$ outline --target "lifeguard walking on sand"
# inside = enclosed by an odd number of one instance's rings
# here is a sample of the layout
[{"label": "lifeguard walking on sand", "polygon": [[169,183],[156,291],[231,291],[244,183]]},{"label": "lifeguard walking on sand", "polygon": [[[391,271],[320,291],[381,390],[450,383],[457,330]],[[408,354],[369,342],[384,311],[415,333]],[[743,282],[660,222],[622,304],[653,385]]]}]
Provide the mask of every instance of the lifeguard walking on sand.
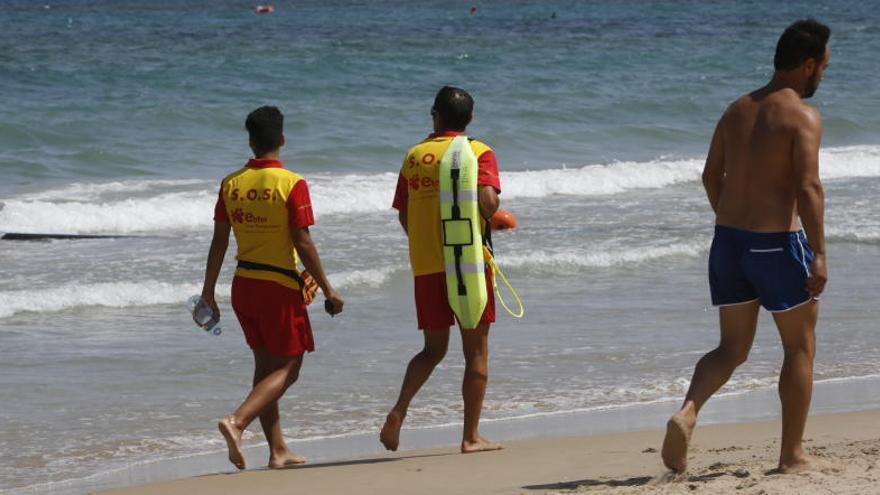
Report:
[{"label": "lifeguard walking on sand", "polygon": [[747,359],[755,335],[760,305],[772,313],[782,341],[784,357],[779,383],[779,393],[782,404],[782,440],[778,468],[783,473],[809,468],[811,461],[801,444],[811,399],[816,326],[820,297],[827,280],[823,223],[824,195],[819,176],[818,151],[823,127],[818,110],[804,103],[818,88],[831,55],[827,43],[831,33],[828,27],[810,18],[793,23],[779,38],[774,59],[775,72],[769,84],[732,102],[716,126],[702,180],[716,217],[715,235],[710,252],[709,269],[712,303],[720,308],[721,344],[699,360],[682,408],[669,420],[662,450],[663,462],[676,473],[686,470],[688,445],[701,407],[728,380],[735,369]]},{"label": "lifeguard walking on sand", "polygon": [[[241,442],[242,432],[258,417],[270,448],[269,468],[280,468],[302,463],[306,460],[290,452],[283,438],[278,401],[298,377],[304,353],[314,351],[314,341],[306,308],[314,293],[314,285],[320,287],[326,299],[325,306],[330,315],[342,312],[344,301],[327,279],[309,229],[314,220],[307,183],[301,176],[285,168],[280,159],[280,148],[285,144],[282,113],[275,107],[264,106],[251,112],[245,120],[254,157],[244,167],[223,178],[215,208],[214,231],[207,262],[202,298],[219,314],[215,298],[215,288],[232,230],[237,240],[237,267],[231,290],[231,304],[254,356],[253,387],[244,402],[230,415],[220,420],[218,427],[227,443],[230,461],[240,470],[246,467]],[[301,259],[309,274],[304,277],[297,269],[297,259]]]},{"label": "lifeguard walking on sand", "polygon": [[[400,431],[411,401],[446,354],[451,326],[457,321],[449,302],[444,261],[444,238],[441,232],[441,207],[440,168],[442,158],[458,136],[463,136],[472,118],[473,98],[462,89],[446,86],[437,93],[431,112],[434,134],[410,149],[402,164],[393,205],[399,212],[399,220],[408,237],[411,266],[414,276],[415,299],[418,327],[423,331],[424,348],[409,362],[397,402],[389,413],[380,433],[380,442],[392,452],[398,448]],[[468,453],[501,449],[500,445],[484,439],[479,432],[479,421],[488,378],[488,337],[490,324],[495,321],[495,312],[491,269],[486,266],[474,268],[485,272],[488,300],[483,313],[474,328],[462,325],[461,332],[465,364],[462,392],[464,403],[464,424],[461,452]],[[465,145],[470,147],[478,162],[476,198],[478,202],[481,232],[485,236],[487,221],[498,209],[501,188],[496,157],[491,148],[479,141],[469,139]]]}]

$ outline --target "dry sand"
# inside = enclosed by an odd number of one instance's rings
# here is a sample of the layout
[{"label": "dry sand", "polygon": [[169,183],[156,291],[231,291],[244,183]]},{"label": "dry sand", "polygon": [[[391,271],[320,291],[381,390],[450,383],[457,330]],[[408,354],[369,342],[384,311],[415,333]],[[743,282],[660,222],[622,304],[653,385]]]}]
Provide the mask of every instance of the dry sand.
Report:
[{"label": "dry sand", "polygon": [[204,493],[281,494],[295,493],[308,494],[545,494],[550,493],[675,494],[694,493],[717,494],[880,494],[880,410],[812,417],[807,428],[807,446],[810,452],[827,465],[821,470],[793,475],[773,474],[777,459],[779,421],[701,426],[695,432],[688,473],[674,478],[663,468],[658,452],[663,436],[663,430],[528,441],[510,442],[503,451],[462,456],[454,449],[435,449],[333,463],[308,465],[281,471],[254,470],[238,473],[217,474],[140,487],[104,492],[125,495],[155,494],[192,495]]}]

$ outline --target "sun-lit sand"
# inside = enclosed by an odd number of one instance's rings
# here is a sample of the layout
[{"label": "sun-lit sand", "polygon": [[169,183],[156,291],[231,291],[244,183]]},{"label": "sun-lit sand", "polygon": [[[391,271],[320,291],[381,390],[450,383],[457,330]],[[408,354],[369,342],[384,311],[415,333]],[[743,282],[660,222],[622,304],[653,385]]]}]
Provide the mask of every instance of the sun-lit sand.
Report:
[{"label": "sun-lit sand", "polygon": [[126,495],[153,494],[241,493],[256,494],[306,493],[313,494],[454,494],[641,493],[782,494],[880,494],[880,410],[815,416],[808,422],[806,446],[821,466],[818,470],[794,475],[773,474],[777,462],[779,425],[778,421],[699,426],[694,435],[687,473],[676,477],[669,474],[661,463],[659,451],[664,430],[507,442],[503,451],[461,456],[455,448],[414,451],[338,462],[307,465],[279,471],[257,470],[219,474],[105,492]]}]

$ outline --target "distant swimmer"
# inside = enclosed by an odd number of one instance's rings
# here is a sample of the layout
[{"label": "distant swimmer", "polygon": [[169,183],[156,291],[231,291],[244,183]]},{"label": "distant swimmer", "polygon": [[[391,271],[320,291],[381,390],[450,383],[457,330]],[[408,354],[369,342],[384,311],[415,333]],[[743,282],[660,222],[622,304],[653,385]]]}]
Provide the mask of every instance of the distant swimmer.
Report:
[{"label": "distant swimmer", "polygon": [[[464,403],[464,426],[460,452],[466,453],[497,450],[502,447],[482,437],[478,428],[488,377],[488,337],[490,324],[496,320],[491,270],[485,264],[464,260],[451,261],[461,277],[455,287],[461,288],[450,298],[448,290],[446,248],[455,242],[472,243],[475,238],[481,256],[487,221],[498,209],[501,188],[495,152],[484,143],[466,137],[465,131],[472,118],[473,98],[462,89],[447,86],[438,91],[431,112],[434,132],[409,150],[402,164],[393,205],[398,211],[401,225],[408,236],[410,262],[414,278],[415,302],[418,327],[423,331],[424,348],[409,362],[397,402],[389,413],[380,433],[380,440],[387,449],[394,451],[398,448],[400,431],[411,401],[446,354],[451,326],[459,319],[465,364],[462,392]],[[461,323],[459,300],[471,289],[482,289],[481,312],[470,311],[473,324]],[[451,164],[456,173],[470,171],[472,179],[463,180],[459,186],[446,190],[441,184],[447,177],[441,177],[440,171]],[[460,219],[441,222],[442,207],[456,201],[455,208],[470,209],[476,217],[473,221]],[[463,235],[456,229],[463,225],[475,228],[476,232],[472,237],[470,227]],[[450,299],[456,300],[457,313],[451,306]]]},{"label": "distant swimmer", "polygon": [[672,471],[681,472],[686,469],[688,445],[701,407],[729,379],[735,369],[746,360],[754,339],[760,305],[772,313],[782,341],[784,359],[779,381],[779,393],[782,404],[782,441],[778,467],[780,472],[793,472],[811,467],[811,459],[803,449],[802,440],[811,399],[816,326],[819,309],[819,299],[827,280],[824,228],[824,192],[820,181],[818,153],[823,128],[818,110],[803,103],[816,92],[830,59],[830,28],[810,18],[793,23],[779,38],[774,59],[775,73],[767,85],[732,102],[716,126],[703,173],[703,184],[716,217],[715,233],[709,257],[709,275],[712,303],[720,308],[721,344],[698,361],[683,407],[669,420],[662,450],[663,461]]},{"label": "distant swimmer", "polygon": [[[246,467],[241,445],[242,432],[258,416],[270,449],[269,468],[280,468],[305,462],[304,458],[290,453],[283,438],[277,401],[297,379],[305,352],[314,352],[313,337],[306,307],[314,292],[309,290],[311,278],[324,293],[328,312],[335,314],[342,312],[344,301],[325,276],[317,249],[310,236],[309,227],[314,221],[308,185],[301,176],[285,168],[280,159],[280,147],[285,144],[282,113],[275,107],[265,106],[251,112],[245,120],[254,157],[244,167],[222,179],[214,214],[215,226],[207,263],[202,297],[219,314],[215,298],[215,287],[228,245],[230,229],[234,232],[237,243],[237,267],[231,289],[231,303],[255,359],[253,387],[246,399],[234,412],[220,421],[218,427],[227,443],[230,461],[240,470]],[[310,275],[304,276],[296,269],[299,257]]]}]

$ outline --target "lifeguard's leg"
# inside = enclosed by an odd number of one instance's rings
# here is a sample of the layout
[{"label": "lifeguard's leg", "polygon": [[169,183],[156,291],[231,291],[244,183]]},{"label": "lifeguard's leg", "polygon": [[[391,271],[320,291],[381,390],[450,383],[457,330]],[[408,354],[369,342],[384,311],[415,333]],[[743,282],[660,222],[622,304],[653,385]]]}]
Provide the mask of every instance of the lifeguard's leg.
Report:
[{"label": "lifeguard's leg", "polygon": [[462,386],[462,394],[464,402],[464,416],[463,437],[461,447],[462,453],[470,453],[502,449],[500,444],[491,442],[482,437],[479,432],[479,424],[488,378],[488,336],[490,324],[484,322],[474,329],[461,329],[464,356],[466,363]]},{"label": "lifeguard's leg", "polygon": [[424,339],[424,348],[410,360],[406,371],[397,402],[387,416],[386,421],[380,432],[380,441],[388,450],[397,451],[400,431],[411,401],[430,376],[435,368],[443,359],[447,351],[449,338],[449,327],[442,329],[427,329],[423,331]]}]

